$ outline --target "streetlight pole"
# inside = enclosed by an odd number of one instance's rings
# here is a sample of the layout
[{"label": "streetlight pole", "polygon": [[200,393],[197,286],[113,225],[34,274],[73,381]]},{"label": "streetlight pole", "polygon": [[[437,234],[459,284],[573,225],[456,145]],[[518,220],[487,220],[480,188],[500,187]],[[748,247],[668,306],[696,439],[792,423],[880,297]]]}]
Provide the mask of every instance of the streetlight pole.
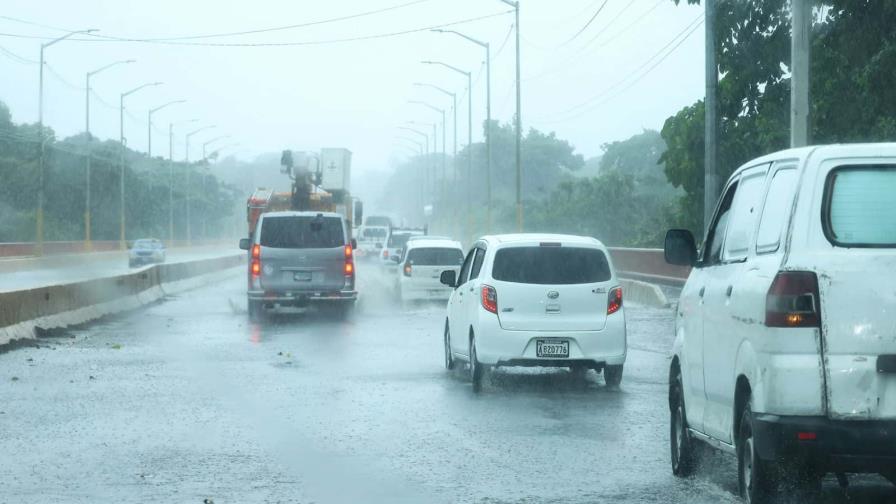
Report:
[{"label": "streetlight pole", "polygon": [[423,64],[439,65],[466,76],[468,85],[467,89],[468,107],[468,158],[466,178],[467,187],[466,196],[468,213],[467,226],[468,235],[472,235],[472,193],[473,189],[472,178],[472,158],[473,154],[472,149],[472,83],[471,72],[465,71],[451,65],[442,62],[432,61],[422,61]]},{"label": "streetlight pole", "polygon": [[492,205],[491,182],[491,108],[490,47],[489,43],[483,42],[453,30],[434,29],[433,32],[448,33],[452,33],[461,37],[485,49],[486,57],[486,86],[487,90],[486,111],[486,126],[485,130],[486,150],[486,182],[487,204],[487,211],[486,224],[487,232],[490,232],[491,226]]},{"label": "streetlight pole", "polygon": [[[426,179],[426,172],[424,167],[421,178],[420,205],[421,214],[423,212],[423,208],[425,205]],[[425,142],[426,154],[428,155],[430,150],[429,145],[429,136],[422,131],[408,127],[400,126],[397,128],[412,132],[423,137]],[[424,215],[424,222],[425,220],[425,213]],[[424,165],[425,167],[425,159],[424,161]]]},{"label": "streetlight pole", "polygon": [[523,221],[523,208],[521,196],[521,110],[520,45],[519,12],[519,1],[501,0],[504,3],[513,7],[515,14],[515,22],[514,29],[515,33],[516,65],[515,85],[516,91],[515,138],[516,190],[517,231],[522,233]]},{"label": "streetlight pole", "polygon": [[119,246],[121,250],[126,250],[126,211],[124,154],[125,148],[124,125],[124,101],[126,97],[145,88],[159,86],[163,82],[154,82],[141,85],[120,95],[120,138],[119,155],[120,177],[120,233]]},{"label": "streetlight pole", "polygon": [[[421,105],[426,107],[441,114],[442,118],[442,182],[444,186],[446,180],[447,180],[446,155],[446,117],[445,110],[431,105],[425,102],[416,100],[412,100],[408,103]],[[436,182],[434,176],[433,185],[433,190],[436,191]],[[435,138],[436,127],[435,124],[433,124],[433,134]]]},{"label": "streetlight pole", "polygon": [[[455,183],[457,178],[457,165],[456,161],[457,151],[457,124],[456,93],[448,91],[443,88],[431,84],[419,83],[414,83],[415,86],[424,87],[428,87],[437,90],[446,95],[452,97],[453,125],[453,140],[454,172],[453,176]],[[443,134],[444,132],[444,125],[443,127]]]},{"label": "streetlight pole", "polygon": [[39,73],[39,86],[38,137],[40,145],[39,156],[39,173],[37,205],[35,228],[35,240],[37,243],[36,255],[43,255],[44,234],[43,231],[44,209],[45,149],[45,145],[48,140],[45,136],[43,117],[44,77],[44,53],[46,49],[55,44],[77,34],[87,34],[99,31],[96,29],[89,29],[85,30],[74,31],[45,43],[41,43],[40,50]]},{"label": "streetlight pole", "polygon": [[190,173],[189,158],[190,138],[197,133],[216,127],[215,125],[204,126],[189,133],[185,136],[185,160],[187,165],[185,175],[186,179],[185,184],[186,220],[186,234],[187,246],[191,245],[192,239],[191,221],[190,186]]},{"label": "streetlight pole", "polygon": [[[221,135],[203,143],[202,148],[202,167],[199,169],[202,170],[202,184],[203,194],[206,200],[208,199],[208,158],[206,151],[207,146],[222,139],[230,138],[230,135]],[[201,232],[203,239],[208,239],[207,224],[209,211],[206,207],[202,217],[202,228]]]},{"label": "streetlight pole", "polygon": [[85,228],[85,248],[88,252],[92,250],[91,237],[91,175],[92,153],[92,139],[90,131],[90,107],[91,77],[119,64],[127,64],[134,63],[135,59],[118,61],[108,64],[93,71],[86,73],[85,100],[85,122],[86,142],[87,150],[85,172],[85,212],[84,216]]},{"label": "streetlight pole", "polygon": [[185,100],[174,100],[176,101],[171,101],[159,106],[149,110],[148,113],[148,145],[147,150],[148,158],[151,159],[152,157],[152,117],[154,113],[171,105],[178,104],[187,102]]},{"label": "streetlight pole", "polygon": [[193,123],[199,120],[195,118],[188,120],[181,121],[174,123],[169,123],[169,158],[168,156],[169,177],[169,246],[172,246],[174,241],[174,213],[173,190],[174,181],[173,170],[173,129],[175,125],[186,123]]}]

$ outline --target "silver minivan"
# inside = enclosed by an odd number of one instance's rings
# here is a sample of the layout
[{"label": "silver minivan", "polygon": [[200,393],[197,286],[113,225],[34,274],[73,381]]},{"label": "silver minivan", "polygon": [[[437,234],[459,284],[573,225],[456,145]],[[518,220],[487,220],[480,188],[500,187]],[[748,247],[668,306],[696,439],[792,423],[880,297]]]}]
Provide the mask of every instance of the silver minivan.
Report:
[{"label": "silver minivan", "polygon": [[240,248],[249,251],[248,285],[248,313],[251,321],[258,320],[267,310],[288,307],[302,308],[312,304],[328,304],[342,315],[349,314],[359,296],[355,287],[354,241],[350,235],[350,230],[343,216],[332,212],[283,211],[266,213],[260,216],[253,238],[240,240]]}]

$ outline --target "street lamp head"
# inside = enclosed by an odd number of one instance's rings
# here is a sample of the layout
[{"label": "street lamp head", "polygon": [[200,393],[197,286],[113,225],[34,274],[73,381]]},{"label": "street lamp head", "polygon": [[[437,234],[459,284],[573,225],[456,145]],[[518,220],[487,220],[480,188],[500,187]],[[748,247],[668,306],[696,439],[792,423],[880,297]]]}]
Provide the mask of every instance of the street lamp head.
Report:
[{"label": "street lamp head", "polygon": [[100,31],[99,29],[92,28],[84,31],[84,33],[89,34],[94,33]]},{"label": "street lamp head", "polygon": [[134,63],[137,61],[134,59],[128,59],[130,60],[126,60],[122,63],[129,64]]}]

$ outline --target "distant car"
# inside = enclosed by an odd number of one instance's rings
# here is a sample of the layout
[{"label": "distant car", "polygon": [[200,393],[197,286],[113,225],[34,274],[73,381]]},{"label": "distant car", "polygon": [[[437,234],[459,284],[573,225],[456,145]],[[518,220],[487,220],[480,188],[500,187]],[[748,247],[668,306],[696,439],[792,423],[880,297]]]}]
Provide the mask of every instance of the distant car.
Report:
[{"label": "distant car", "polygon": [[667,262],[692,267],[676,308],[674,339],[669,371],[670,438],[672,470],[676,476],[689,476],[700,466],[701,442],[737,457],[739,491],[746,502],[813,501],[798,496],[819,494],[825,473],[834,472],[845,487],[847,473],[879,473],[896,484],[896,262],[896,143],[815,146],[781,151],[745,163],[732,174],[722,192],[699,253],[689,230],[672,230],[666,235],[665,254]]},{"label": "distant car", "polygon": [[460,242],[445,238],[413,237],[407,241],[406,249],[401,258],[397,279],[399,299],[403,302],[415,300],[448,300],[453,289],[440,283],[440,278],[443,271],[453,270],[458,273],[464,258],[464,252]]},{"label": "distant car", "polygon": [[373,259],[378,257],[386,243],[389,233],[390,227],[366,224],[359,229],[357,238],[358,248],[356,251],[356,257],[360,259]]},{"label": "distant car", "polygon": [[444,334],[445,366],[451,370],[458,360],[468,362],[474,390],[478,392],[487,368],[501,366],[535,366],[568,367],[573,371],[602,370],[607,386],[620,385],[627,352],[626,325],[622,302],[622,289],[615,273],[606,247],[595,238],[547,234],[510,234],[482,237],[468,252],[458,275],[452,270],[441,272],[441,283],[453,288],[449,302]]},{"label": "distant car", "polygon": [[330,212],[313,212],[282,211],[265,213],[260,216],[253,238],[240,240],[240,248],[250,251],[247,299],[250,320],[259,320],[266,310],[287,307],[305,307],[311,304],[328,305],[338,311],[340,315],[347,315],[354,306],[358,296],[355,283],[354,246],[347,223],[341,214]]},{"label": "distant car", "polygon": [[405,247],[409,239],[414,236],[424,236],[423,230],[403,229],[393,229],[389,235],[386,244],[381,253],[381,264],[388,269],[395,269],[397,264],[400,260]]},{"label": "distant car", "polygon": [[163,263],[166,259],[166,250],[164,245],[159,239],[137,239],[133,244],[129,251],[129,267],[135,267],[148,264]]}]

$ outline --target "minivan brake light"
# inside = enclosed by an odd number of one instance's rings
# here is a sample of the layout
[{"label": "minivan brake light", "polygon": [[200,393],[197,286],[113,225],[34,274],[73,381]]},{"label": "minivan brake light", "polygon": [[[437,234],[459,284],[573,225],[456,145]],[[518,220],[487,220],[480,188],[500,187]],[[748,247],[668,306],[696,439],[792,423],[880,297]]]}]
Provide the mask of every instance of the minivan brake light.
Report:
[{"label": "minivan brake light", "polygon": [[766,298],[766,318],[765,322],[767,327],[820,327],[819,304],[819,291],[816,273],[801,271],[781,271],[775,276]]}]

